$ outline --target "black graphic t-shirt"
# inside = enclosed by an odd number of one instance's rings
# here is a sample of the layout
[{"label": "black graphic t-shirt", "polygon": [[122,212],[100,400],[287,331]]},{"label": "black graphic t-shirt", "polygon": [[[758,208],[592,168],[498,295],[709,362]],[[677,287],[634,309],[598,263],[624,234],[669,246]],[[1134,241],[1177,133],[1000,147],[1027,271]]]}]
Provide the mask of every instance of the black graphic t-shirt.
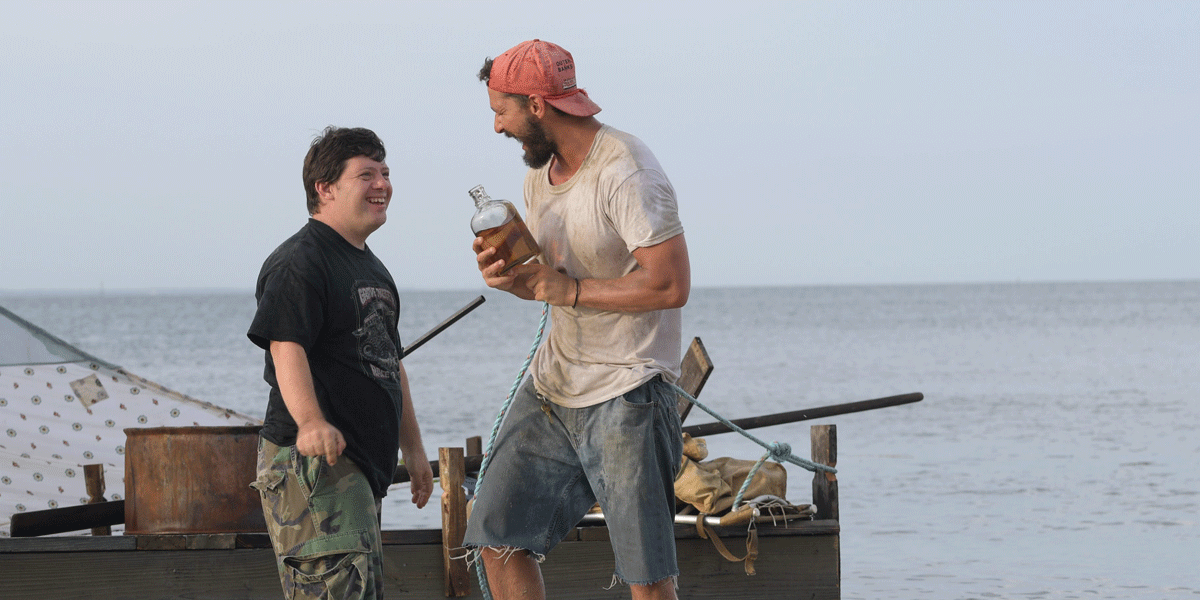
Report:
[{"label": "black graphic t-shirt", "polygon": [[327,225],[311,218],[306,226],[278,247],[263,264],[256,287],[257,310],[247,336],[266,352],[264,378],[271,387],[262,436],[280,446],[294,445],[298,429],[280,394],[269,346],[271,340],[299,343],[306,351],[318,401],[326,419],[341,431],[347,443],[345,454],[365,473],[377,498],[385,495],[397,465],[402,396],[399,374],[401,344],[398,329],[398,295],[392,276],[370,249],[358,250]]}]

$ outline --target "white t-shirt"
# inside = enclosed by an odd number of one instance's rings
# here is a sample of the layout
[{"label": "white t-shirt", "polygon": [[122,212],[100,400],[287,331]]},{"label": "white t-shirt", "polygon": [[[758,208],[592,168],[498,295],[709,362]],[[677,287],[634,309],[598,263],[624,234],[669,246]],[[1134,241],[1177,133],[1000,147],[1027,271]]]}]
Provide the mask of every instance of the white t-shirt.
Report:
[{"label": "white t-shirt", "polygon": [[[618,279],[639,267],[631,252],[639,248],[657,245],[683,233],[673,188],[652,153],[638,138],[603,125],[578,171],[566,182],[555,187],[549,183],[549,166],[527,172],[524,187],[527,223],[542,250],[541,261],[578,279]],[[679,377],[681,354],[681,310],[671,309],[635,313],[583,308],[551,307],[551,329],[530,366],[537,391],[558,404],[569,407],[585,407],[620,396],[660,373],[671,383]]]}]

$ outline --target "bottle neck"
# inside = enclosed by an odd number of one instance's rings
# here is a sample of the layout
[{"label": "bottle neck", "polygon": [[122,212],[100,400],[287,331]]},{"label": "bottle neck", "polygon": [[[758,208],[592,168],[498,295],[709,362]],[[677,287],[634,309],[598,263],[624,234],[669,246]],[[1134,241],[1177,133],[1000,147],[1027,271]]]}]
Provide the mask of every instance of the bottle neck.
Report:
[{"label": "bottle neck", "polygon": [[491,199],[486,192],[481,184],[468,191],[468,192],[474,201],[476,207],[479,208],[491,201]]}]

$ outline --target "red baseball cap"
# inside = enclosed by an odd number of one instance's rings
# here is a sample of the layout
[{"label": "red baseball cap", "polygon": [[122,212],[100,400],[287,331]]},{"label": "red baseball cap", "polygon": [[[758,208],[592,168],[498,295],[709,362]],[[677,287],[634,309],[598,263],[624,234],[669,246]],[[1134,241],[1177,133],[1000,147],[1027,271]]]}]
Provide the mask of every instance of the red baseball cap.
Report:
[{"label": "red baseball cap", "polygon": [[517,45],[493,60],[488,87],[499,92],[523,95],[540,95],[551,105],[568,114],[584,117],[593,115],[601,111],[600,107],[591,100],[583,89],[577,87],[575,66],[571,54],[556,44],[534,39]]}]

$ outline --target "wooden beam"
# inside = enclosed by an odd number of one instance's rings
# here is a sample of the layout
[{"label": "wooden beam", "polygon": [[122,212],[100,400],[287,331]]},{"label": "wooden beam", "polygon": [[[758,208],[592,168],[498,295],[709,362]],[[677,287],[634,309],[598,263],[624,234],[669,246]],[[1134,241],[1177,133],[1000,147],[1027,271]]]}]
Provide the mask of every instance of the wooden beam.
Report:
[{"label": "wooden beam", "polygon": [[[682,360],[681,367],[681,375],[677,383],[679,387],[693,397],[697,398],[715,367],[712,363],[699,337],[695,337],[692,341]],[[692,407],[692,402],[679,394],[677,401],[677,409],[679,413],[681,422],[686,419]]]},{"label": "wooden beam", "polygon": [[[278,600],[281,591],[274,553],[269,547],[227,550],[131,550],[137,536],[90,537],[0,540],[0,562],[4,570],[4,598],[35,600],[94,597],[109,600],[143,600],[147,598],[224,598]],[[741,564],[725,561],[706,539],[678,539],[679,597],[691,600],[748,600],[801,597],[811,600],[835,600],[840,597],[838,561],[839,535],[793,535],[804,525],[793,523],[786,527],[759,526],[759,556],[754,577],[746,577]],[[611,545],[607,542],[564,541],[551,552],[541,567],[548,594],[557,600],[588,600],[629,597],[624,585],[605,592],[614,569]],[[437,598],[443,591],[441,550],[436,539],[425,545],[384,545],[384,587],[388,597],[397,600]],[[25,546],[56,547],[66,542],[91,549],[72,552],[34,550]],[[745,541],[744,527],[723,541],[732,547]],[[23,546],[22,552],[3,552],[10,543]],[[123,541],[130,547],[119,551],[112,545]],[[475,588],[467,598],[481,598],[481,591]]]},{"label": "wooden beam", "polygon": [[[812,486],[813,490],[813,504],[817,507],[817,512],[814,518],[818,520],[826,519],[833,520],[839,520],[838,491],[838,483],[836,474],[827,472],[817,471],[814,475]],[[837,446],[836,425],[812,425],[811,430],[811,454],[813,462],[836,468],[837,460]]]},{"label": "wooden beam", "polygon": [[446,597],[464,597],[470,595],[470,579],[467,561],[460,557],[456,559],[455,555],[460,553],[466,527],[466,503],[465,492],[462,486],[465,478],[463,448],[439,448],[439,462],[443,467],[439,478],[443,492],[441,501],[442,517],[442,548],[444,579],[444,592]]},{"label": "wooden beam", "polygon": [[[918,402],[923,399],[923,394],[919,392],[906,394],[799,410],[731,420],[732,423],[745,430],[845,414]],[[726,433],[733,430],[720,421],[683,427],[682,431],[696,437]]]},{"label": "wooden beam", "polygon": [[471,436],[466,439],[465,446],[465,452],[466,456],[471,456],[482,455],[483,451],[482,439],[481,436]]},{"label": "wooden beam", "polygon": [[31,537],[56,534],[124,523],[125,519],[125,500],[89,504],[12,514],[10,534],[13,537]]},{"label": "wooden beam", "polygon": [[[105,491],[104,469],[102,464],[84,465],[85,484],[87,493],[89,497],[88,504],[95,504],[102,503],[106,501],[104,497]],[[93,536],[106,536],[111,535],[111,525],[98,525],[91,528],[91,532]]]}]

